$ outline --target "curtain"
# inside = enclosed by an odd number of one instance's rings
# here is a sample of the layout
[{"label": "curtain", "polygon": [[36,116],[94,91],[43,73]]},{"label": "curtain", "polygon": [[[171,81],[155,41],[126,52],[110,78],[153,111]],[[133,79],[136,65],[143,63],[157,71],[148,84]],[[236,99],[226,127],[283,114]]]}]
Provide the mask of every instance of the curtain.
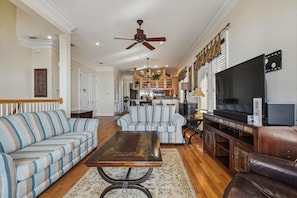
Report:
[{"label": "curtain", "polygon": [[195,70],[197,70],[203,65],[205,65],[205,63],[209,62],[221,54],[221,45],[224,41],[224,38],[222,41],[219,33],[203,50],[198,53],[196,61],[194,66]]}]

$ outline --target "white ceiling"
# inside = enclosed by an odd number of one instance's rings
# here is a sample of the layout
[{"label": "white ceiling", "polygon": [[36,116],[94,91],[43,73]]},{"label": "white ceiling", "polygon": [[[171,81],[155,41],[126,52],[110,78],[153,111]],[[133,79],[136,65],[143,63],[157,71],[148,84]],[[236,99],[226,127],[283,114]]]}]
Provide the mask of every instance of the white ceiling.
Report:
[{"label": "white ceiling", "polygon": [[[124,71],[134,68],[143,68],[147,63],[147,58],[149,58],[149,67],[154,67],[156,64],[160,68],[168,65],[169,69],[174,70],[179,66],[197,41],[207,34],[206,30],[210,30],[219,20],[234,4],[235,0],[124,0],[42,0],[46,1],[72,24],[76,28],[72,31],[71,42],[74,46],[71,47],[71,54],[73,58],[87,65],[96,69],[103,67],[114,67]],[[143,20],[142,28],[147,37],[166,37],[167,40],[162,45],[158,42],[150,42],[156,49],[151,51],[140,43],[129,50],[124,49],[134,42],[130,40],[116,40],[115,37],[133,38],[138,26],[137,22],[138,18]],[[101,44],[98,46],[94,45],[97,41]]]}]

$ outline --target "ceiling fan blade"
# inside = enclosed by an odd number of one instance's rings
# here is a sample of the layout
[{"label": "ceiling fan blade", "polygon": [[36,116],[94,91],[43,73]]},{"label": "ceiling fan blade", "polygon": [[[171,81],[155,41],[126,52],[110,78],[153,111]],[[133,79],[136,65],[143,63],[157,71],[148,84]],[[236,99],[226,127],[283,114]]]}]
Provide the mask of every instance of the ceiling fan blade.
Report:
[{"label": "ceiling fan blade", "polygon": [[148,38],[145,40],[153,42],[159,42],[164,41],[162,42],[166,41],[166,38],[164,37],[155,37],[153,38]]},{"label": "ceiling fan blade", "polygon": [[133,40],[135,39],[125,38],[114,38],[114,39],[127,40]]},{"label": "ceiling fan blade", "polygon": [[150,44],[146,42],[143,42],[143,45],[147,47],[148,49],[153,50],[156,48],[154,47]]},{"label": "ceiling fan blade", "polygon": [[139,42],[136,42],[132,44],[126,48],[127,50],[131,48],[137,44]]}]

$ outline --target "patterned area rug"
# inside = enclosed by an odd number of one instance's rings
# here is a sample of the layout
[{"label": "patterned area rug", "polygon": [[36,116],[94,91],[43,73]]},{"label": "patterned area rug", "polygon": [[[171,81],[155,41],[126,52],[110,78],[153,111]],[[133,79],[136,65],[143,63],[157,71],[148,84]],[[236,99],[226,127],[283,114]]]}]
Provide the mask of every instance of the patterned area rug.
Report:
[{"label": "patterned area rug", "polygon": [[[145,181],[142,185],[146,187],[151,193],[154,198],[166,198],[170,197],[179,198],[195,198],[196,194],[194,190],[178,153],[177,149],[161,149],[163,164],[160,168],[154,168],[152,174],[149,179]],[[63,198],[74,198],[99,197],[101,193],[109,184],[102,179],[101,178],[96,168],[91,168],[72,188]],[[121,197],[126,198],[146,198],[146,195],[141,191],[133,189],[114,189],[106,194],[104,198],[117,198]],[[123,179],[126,175],[127,169],[123,168],[104,168],[104,171],[113,178]],[[147,169],[143,168],[136,168],[131,171],[130,178],[134,178],[141,177],[145,173]]]}]

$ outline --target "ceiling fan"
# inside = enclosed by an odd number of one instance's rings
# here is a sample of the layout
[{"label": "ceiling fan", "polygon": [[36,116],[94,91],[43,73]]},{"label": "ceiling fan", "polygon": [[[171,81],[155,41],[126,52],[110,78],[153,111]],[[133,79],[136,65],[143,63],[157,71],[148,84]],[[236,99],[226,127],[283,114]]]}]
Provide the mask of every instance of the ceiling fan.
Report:
[{"label": "ceiling fan", "polygon": [[134,46],[139,43],[141,43],[146,47],[151,50],[153,50],[156,48],[147,42],[162,42],[166,41],[166,38],[164,37],[159,37],[147,38],[144,32],[141,28],[141,26],[143,22],[143,20],[137,20],[138,25],[139,23],[139,28],[137,28],[137,32],[134,36],[134,39],[124,38],[116,38],[114,39],[129,40],[133,40],[137,41],[133,43],[125,49],[130,49]]}]

